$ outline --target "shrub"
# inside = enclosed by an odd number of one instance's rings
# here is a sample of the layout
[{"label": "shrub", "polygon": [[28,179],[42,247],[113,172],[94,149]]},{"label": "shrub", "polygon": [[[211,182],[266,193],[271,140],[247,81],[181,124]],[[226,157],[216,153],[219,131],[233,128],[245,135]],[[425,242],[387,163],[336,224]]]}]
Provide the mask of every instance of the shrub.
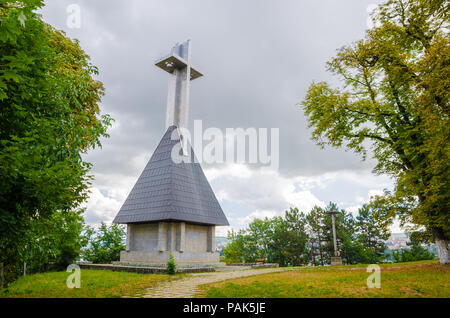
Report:
[{"label": "shrub", "polygon": [[169,261],[167,263],[166,270],[167,274],[172,275],[176,273],[176,265],[174,257],[171,253],[169,256]]},{"label": "shrub", "polygon": [[118,261],[120,258],[120,251],[125,249],[125,231],[123,227],[117,224],[113,224],[109,226],[102,222],[100,226],[97,230],[90,226],[85,226],[82,237],[82,242],[83,246],[81,256],[83,260],[90,261],[94,263],[109,263],[113,261]]},{"label": "shrub", "polygon": [[435,259],[435,255],[424,248],[418,245],[413,245],[410,249],[406,249],[397,251],[393,251],[393,257],[396,263],[397,262],[407,262],[414,261],[427,260],[431,260]]}]

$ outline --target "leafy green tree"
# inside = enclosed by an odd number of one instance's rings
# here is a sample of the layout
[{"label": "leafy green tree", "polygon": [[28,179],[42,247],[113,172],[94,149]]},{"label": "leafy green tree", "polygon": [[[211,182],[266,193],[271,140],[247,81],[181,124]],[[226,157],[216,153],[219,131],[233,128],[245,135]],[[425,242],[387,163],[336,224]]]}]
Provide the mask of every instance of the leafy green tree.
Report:
[{"label": "leafy green tree", "polygon": [[91,165],[82,159],[81,154],[96,146],[100,146],[100,137],[107,136],[106,131],[111,119],[108,115],[100,116],[99,104],[103,91],[102,83],[94,79],[98,69],[89,62],[89,58],[80,47],[78,41],[69,39],[60,31],[43,22],[41,16],[34,11],[43,6],[43,0],[0,1],[0,185],[0,263],[4,263],[9,270],[17,272],[20,268],[25,256],[20,251],[34,240],[26,233],[34,233],[33,226],[45,227],[49,220],[59,220],[58,213],[63,218],[73,213],[87,197],[90,178],[87,173]]},{"label": "leafy green tree", "polygon": [[343,87],[333,88],[325,82],[312,83],[302,104],[310,126],[314,128],[312,137],[321,146],[328,144],[335,147],[346,147],[361,155],[364,160],[370,151],[377,164],[373,172],[388,174],[396,179],[394,192],[377,197],[373,204],[380,218],[392,218],[397,215],[403,223],[410,223],[425,227],[432,233],[438,249],[441,263],[449,263],[448,241],[450,237],[449,188],[449,172],[450,134],[448,96],[450,86],[449,65],[450,50],[449,39],[446,29],[448,23],[449,5],[446,0],[390,0],[380,6],[373,18],[375,27],[367,32],[365,38],[340,49],[336,57],[328,63],[328,70],[342,79]]},{"label": "leafy green tree", "polygon": [[[80,252],[81,244],[80,236],[83,224],[83,210],[77,211],[68,211],[52,214],[49,218],[38,220],[31,219],[27,225],[28,229],[20,239],[19,247],[17,251],[18,257],[21,261],[20,272],[22,269],[22,263],[26,264],[26,274],[50,270],[64,270],[69,264],[74,263]],[[17,274],[17,269],[13,267],[18,264],[7,263],[8,269],[6,272],[6,281],[13,281]]]},{"label": "leafy green tree", "polygon": [[244,262],[244,258],[246,253],[245,250],[245,246],[244,242],[245,240],[244,235],[242,231],[238,232],[231,230],[227,235],[229,242],[225,248],[224,247],[224,252],[225,262],[230,263],[239,263]]},{"label": "leafy green tree", "polygon": [[336,203],[330,202],[324,210],[319,214],[322,218],[320,222],[321,226],[321,245],[323,261],[325,263],[330,263],[331,258],[334,254],[334,247],[332,227],[332,218],[330,214],[326,213],[326,211],[337,211],[340,213],[335,216],[335,224],[336,234],[337,248],[340,253],[342,249],[341,246],[345,238],[352,238],[355,234],[355,222],[352,214],[338,208]]},{"label": "leafy green tree", "polygon": [[32,230],[26,233],[26,242],[19,251],[26,263],[29,271],[32,265],[34,273],[46,270],[45,266],[52,264],[54,269],[64,269],[70,264],[74,262],[79,255],[81,244],[80,235],[82,230],[83,222],[82,214],[85,210],[67,211],[53,214],[47,219],[32,221],[30,228]]},{"label": "leafy green tree", "polygon": [[257,237],[248,229],[244,229],[237,232],[231,230],[228,234],[228,238],[230,241],[224,250],[225,260],[228,263],[239,263],[243,262],[248,263],[253,263],[258,259],[265,258],[266,252],[262,247]]},{"label": "leafy green tree", "polygon": [[330,202],[328,206],[324,209],[316,206],[306,215],[295,208],[291,208],[285,212],[284,216],[261,220],[257,219],[250,223],[248,227],[237,232],[231,231],[228,235],[230,242],[224,250],[225,258],[227,263],[252,262],[259,258],[265,258],[270,262],[278,263],[282,266],[299,266],[310,262],[314,265],[322,265],[329,264],[331,257],[334,253],[331,216],[326,211],[332,210],[340,212],[335,217],[335,222],[338,248],[345,263],[349,264],[364,263],[376,263],[384,259],[385,241],[390,235],[388,228],[390,221],[378,222],[370,208],[366,205],[359,209],[356,219],[349,213],[344,210],[339,210],[335,203]]},{"label": "leafy green tree", "polygon": [[308,236],[305,229],[306,225],[305,215],[296,208],[291,208],[285,212],[284,217],[277,217],[272,219],[272,236],[268,245],[268,251],[269,261],[272,262],[278,263],[282,266],[292,265],[293,266],[298,266],[304,264],[308,261],[306,250],[306,245],[308,240]]},{"label": "leafy green tree", "polygon": [[225,248],[224,249],[224,261],[227,263],[239,263],[243,262],[244,248],[242,242],[242,240],[238,240],[237,237],[238,233],[237,233],[233,230],[227,232],[227,237],[229,241]]},{"label": "leafy green tree", "polygon": [[315,206],[306,216],[306,230],[308,234],[309,242],[308,241],[309,253],[312,265],[325,265],[327,262],[327,258],[324,246],[325,238],[323,231],[324,226],[325,212],[322,208]]},{"label": "leafy green tree", "polygon": [[429,244],[430,243],[433,241],[432,235],[433,234],[428,231],[422,231],[416,231],[408,233],[410,244],[415,245]]},{"label": "leafy green tree", "polygon": [[421,246],[430,242],[430,233],[426,231],[416,231],[408,234],[409,238],[409,242],[406,242],[409,248],[393,251],[393,257],[396,262],[404,262],[426,260],[431,260],[435,258],[434,254],[430,252],[425,248]]},{"label": "leafy green tree", "polygon": [[355,225],[357,234],[356,237],[357,241],[362,244],[365,248],[369,249],[372,253],[365,253],[371,255],[370,259],[366,259],[363,263],[376,263],[380,261],[384,258],[384,252],[386,248],[385,241],[389,238],[390,234],[389,226],[393,223],[390,219],[381,220],[375,216],[373,209],[367,205],[363,205],[363,207],[359,209],[356,217],[356,221]]},{"label": "leafy green tree", "polygon": [[435,258],[434,254],[433,254],[426,249],[419,245],[411,245],[410,248],[398,250],[399,251],[393,251],[393,257],[396,263],[397,262],[407,262],[425,260],[431,260],[435,259]]},{"label": "leafy green tree", "polygon": [[269,249],[269,245],[273,235],[273,220],[266,217],[264,220],[258,219],[253,220],[249,225],[246,233],[249,235],[249,239],[252,243],[253,248],[255,255],[255,259],[268,259],[270,251]]},{"label": "leafy green tree", "polygon": [[308,251],[313,265],[323,265],[329,263],[331,257],[334,253],[334,246],[332,232],[332,223],[331,216],[325,212],[332,210],[341,212],[335,216],[335,221],[337,241],[337,245],[344,262],[348,264],[365,263],[376,263],[380,261],[384,258],[385,243],[383,242],[390,236],[389,227],[392,221],[388,220],[381,222],[375,217],[371,208],[366,205],[359,209],[355,219],[351,213],[339,209],[335,203],[330,202],[326,208],[314,207],[306,217],[308,238]]},{"label": "leafy green tree", "polygon": [[82,239],[82,243],[83,247],[81,252],[81,256],[84,260],[93,262],[94,263],[109,263],[113,261],[120,261],[120,251],[125,250],[125,230],[122,225],[114,224],[108,226],[102,221],[97,231],[93,226],[86,225],[83,230]]},{"label": "leafy green tree", "polygon": [[286,210],[284,217],[265,218],[264,220],[256,219],[251,222],[247,228],[238,232],[230,231],[227,236],[230,241],[224,250],[225,261],[229,263],[245,262],[250,263],[254,262],[258,259],[266,259],[270,262],[274,262],[278,263],[282,266],[291,265],[299,265],[307,262],[306,245],[308,236],[305,227],[306,223],[304,214],[295,209]]},{"label": "leafy green tree", "polygon": [[341,255],[345,264],[366,264],[377,263],[381,258],[371,249],[363,245],[360,241],[351,239],[351,237],[347,236],[343,238],[341,248]]}]

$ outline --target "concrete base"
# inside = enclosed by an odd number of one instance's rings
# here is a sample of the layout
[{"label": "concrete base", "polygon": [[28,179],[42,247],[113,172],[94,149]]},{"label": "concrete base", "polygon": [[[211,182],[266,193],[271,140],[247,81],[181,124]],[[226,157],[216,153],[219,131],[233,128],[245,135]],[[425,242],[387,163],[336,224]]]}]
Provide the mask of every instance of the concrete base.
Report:
[{"label": "concrete base", "polygon": [[[147,267],[139,265],[140,266],[113,264],[79,264],[82,269],[87,269],[106,270],[117,271],[132,272],[144,274],[166,274],[166,267]],[[182,268],[177,268],[176,271],[178,273],[187,273],[210,272],[214,272],[217,270],[213,267],[199,266],[198,267]]]},{"label": "concrete base", "polygon": [[169,258],[170,253],[174,256],[176,264],[218,264],[220,259],[219,253],[215,252],[190,252],[168,251],[121,251],[120,256],[120,264],[135,264],[156,265],[160,265],[165,266]]},{"label": "concrete base", "polygon": [[337,266],[342,265],[342,258],[340,257],[331,257],[331,266]]}]

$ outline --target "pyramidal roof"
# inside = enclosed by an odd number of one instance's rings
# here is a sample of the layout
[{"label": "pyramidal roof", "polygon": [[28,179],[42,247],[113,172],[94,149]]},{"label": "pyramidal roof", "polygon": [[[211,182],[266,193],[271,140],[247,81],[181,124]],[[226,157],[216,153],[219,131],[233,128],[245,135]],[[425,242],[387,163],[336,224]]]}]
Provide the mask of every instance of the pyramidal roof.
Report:
[{"label": "pyramidal roof", "polygon": [[[127,198],[113,222],[118,223],[133,223],[169,220],[216,225],[229,225],[227,220],[200,165],[195,159],[194,152],[189,144],[191,158],[190,163],[175,163],[171,157],[172,150],[176,144],[180,142],[177,126],[170,126],[167,130],[148,163]],[[176,138],[171,137],[175,129]]]}]

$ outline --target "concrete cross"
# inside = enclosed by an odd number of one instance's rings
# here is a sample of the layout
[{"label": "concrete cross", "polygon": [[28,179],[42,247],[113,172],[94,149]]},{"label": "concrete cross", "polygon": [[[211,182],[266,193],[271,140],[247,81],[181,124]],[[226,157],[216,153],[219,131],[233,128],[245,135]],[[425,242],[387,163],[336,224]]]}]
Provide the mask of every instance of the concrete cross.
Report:
[{"label": "concrete cross", "polygon": [[188,121],[189,101],[189,95],[190,81],[202,76],[204,75],[190,65],[191,50],[190,45],[190,39],[185,42],[180,44],[177,43],[172,49],[170,54],[156,61],[155,65],[171,74],[170,76],[168,93],[166,119],[166,129],[171,126],[187,128]]}]

